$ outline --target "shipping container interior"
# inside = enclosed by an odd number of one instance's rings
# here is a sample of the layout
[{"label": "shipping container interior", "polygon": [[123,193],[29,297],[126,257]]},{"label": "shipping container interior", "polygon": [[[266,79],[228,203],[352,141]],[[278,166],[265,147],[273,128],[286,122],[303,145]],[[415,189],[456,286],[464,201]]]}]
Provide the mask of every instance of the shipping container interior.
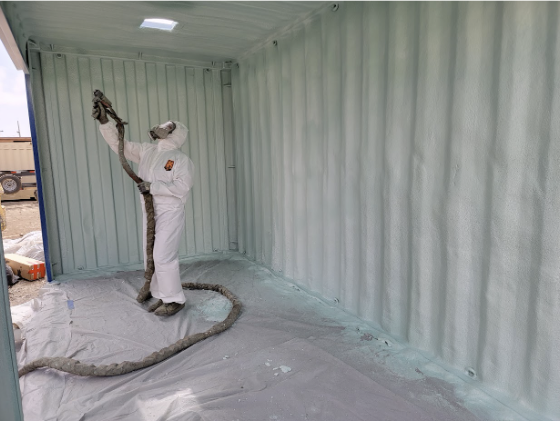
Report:
[{"label": "shipping container interior", "polygon": [[[188,316],[166,323],[152,319],[133,299],[142,278],[142,222],[137,190],[103,140],[91,115],[93,89],[102,89],[125,121],[127,139],[146,142],[148,127],[170,119],[184,122],[190,132],[183,150],[196,163],[195,183],[188,203],[180,251],[182,280],[207,281],[208,276],[231,289],[246,306],[232,329],[149,370],[111,379],[77,378],[42,369],[21,379],[23,411],[18,396],[0,393],[0,402],[13,408],[13,420],[68,419],[326,419],[387,420],[423,419],[560,420],[560,222],[557,211],[560,204],[560,3],[486,2],[21,2],[1,1],[0,34],[17,66],[28,72],[31,130],[40,164],[38,182],[52,281],[37,304],[27,309],[32,315],[26,346],[14,353],[7,309],[2,309],[2,347],[7,346],[0,391],[18,386],[15,366],[45,355],[74,355],[94,363],[138,358],[159,348],[152,338],[167,342],[219,320],[228,304],[211,295],[190,295]],[[172,31],[139,28],[146,17],[177,21]],[[138,340],[123,321],[135,317],[146,327]],[[68,312],[67,301],[85,303]]]}]

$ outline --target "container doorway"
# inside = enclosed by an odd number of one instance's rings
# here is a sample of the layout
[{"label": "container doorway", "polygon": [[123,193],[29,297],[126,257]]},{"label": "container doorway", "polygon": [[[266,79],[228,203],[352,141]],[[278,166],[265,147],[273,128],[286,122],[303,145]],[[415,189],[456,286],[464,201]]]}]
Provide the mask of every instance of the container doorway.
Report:
[{"label": "container doorway", "polygon": [[10,307],[19,306],[36,298],[41,288],[47,280],[47,261],[44,244],[44,233],[42,228],[40,199],[38,183],[39,173],[37,162],[36,143],[32,137],[32,131],[30,120],[33,121],[33,111],[28,102],[26,74],[21,70],[17,70],[4,45],[0,43],[0,102],[3,111],[0,116],[0,195],[2,226],[2,244],[5,260],[3,269],[6,273],[6,285],[9,295]]}]

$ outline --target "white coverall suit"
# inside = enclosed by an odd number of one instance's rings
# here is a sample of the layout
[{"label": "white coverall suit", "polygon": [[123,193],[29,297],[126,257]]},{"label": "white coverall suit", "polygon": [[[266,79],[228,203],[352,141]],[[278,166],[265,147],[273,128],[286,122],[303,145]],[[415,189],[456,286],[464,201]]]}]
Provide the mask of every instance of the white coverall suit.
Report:
[{"label": "white coverall suit", "polygon": [[[153,297],[160,299],[165,303],[173,303],[184,304],[185,298],[180,279],[178,252],[180,241],[185,223],[184,207],[193,185],[194,165],[187,155],[182,152],[180,148],[187,138],[188,130],[181,122],[175,122],[176,128],[164,139],[158,140],[158,144],[130,142],[125,140],[124,152],[125,158],[139,164],[137,175],[145,181],[151,182],[150,192],[153,196],[156,228],[153,255],[155,266],[155,271],[151,283],[151,292]],[[118,154],[118,135],[116,124],[112,121],[100,125],[101,133],[113,151]],[[145,268],[147,263],[146,248],[146,232],[147,218],[144,205],[144,198],[141,193],[143,220],[143,244]]]}]

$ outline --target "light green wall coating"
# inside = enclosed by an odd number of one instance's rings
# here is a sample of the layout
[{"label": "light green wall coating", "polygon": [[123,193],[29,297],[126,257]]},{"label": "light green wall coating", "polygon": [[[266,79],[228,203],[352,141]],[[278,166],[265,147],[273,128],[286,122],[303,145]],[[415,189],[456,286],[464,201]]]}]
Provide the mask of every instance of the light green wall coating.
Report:
[{"label": "light green wall coating", "polygon": [[[129,140],[147,141],[147,128],[172,118],[183,122],[189,127],[189,139],[182,149],[194,161],[196,172],[192,196],[186,206],[185,234],[180,249],[180,255],[185,256],[229,249],[227,219],[225,154],[223,120],[221,75],[219,70],[195,69],[159,63],[95,58],[84,56],[39,53],[40,62],[34,63],[35,73],[34,101],[37,112],[42,166],[46,166],[45,177],[52,265],[55,275],[141,262],[141,211],[136,187],[123,171],[116,156],[101,137],[96,122],[90,117],[92,91],[101,88],[111,100],[120,116],[127,121],[126,135]],[[41,109],[43,92],[45,108]]]},{"label": "light green wall coating", "polygon": [[241,60],[233,72],[238,181],[239,248],[251,257],[372,322],[421,349],[427,350],[462,370],[472,366],[480,380],[553,419],[560,417],[560,292],[558,278],[560,271],[560,141],[560,6],[556,3],[407,3],[343,2],[336,13],[328,10],[288,32],[258,52]]}]

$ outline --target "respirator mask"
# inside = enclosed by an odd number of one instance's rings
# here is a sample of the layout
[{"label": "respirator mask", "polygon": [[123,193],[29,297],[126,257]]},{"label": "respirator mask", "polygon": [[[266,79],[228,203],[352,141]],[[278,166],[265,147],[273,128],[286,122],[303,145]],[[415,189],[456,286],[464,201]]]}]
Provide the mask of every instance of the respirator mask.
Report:
[{"label": "respirator mask", "polygon": [[152,141],[160,140],[167,138],[168,135],[173,132],[176,127],[175,123],[171,121],[167,122],[151,128],[148,133]]}]

